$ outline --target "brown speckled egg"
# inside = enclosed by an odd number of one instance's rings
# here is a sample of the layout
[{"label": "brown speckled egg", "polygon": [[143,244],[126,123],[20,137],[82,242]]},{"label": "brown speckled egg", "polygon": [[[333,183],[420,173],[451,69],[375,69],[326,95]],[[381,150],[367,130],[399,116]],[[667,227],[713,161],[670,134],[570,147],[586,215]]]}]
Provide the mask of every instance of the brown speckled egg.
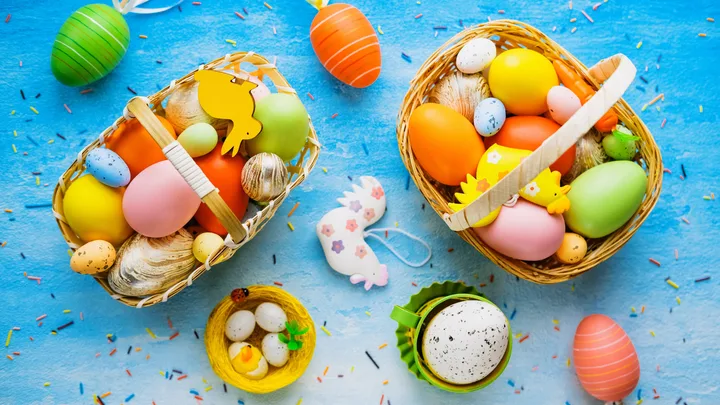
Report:
[{"label": "brown speckled egg", "polygon": [[442,310],[429,322],[422,339],[422,351],[428,367],[439,378],[448,383],[460,385],[471,384],[481,380],[491,373],[500,363],[508,346],[508,321],[500,309],[490,303],[472,300],[455,303]]},{"label": "brown speckled egg", "polygon": [[583,259],[583,258],[587,252],[587,243],[583,237],[575,233],[565,233],[562,243],[560,247],[555,254],[556,258],[562,263],[567,264],[573,264],[578,262]]},{"label": "brown speckled egg", "polygon": [[103,240],[96,240],[85,244],[75,251],[71,258],[70,267],[76,272],[82,274],[95,274],[108,271],[115,261],[116,257],[116,251],[112,244]]}]

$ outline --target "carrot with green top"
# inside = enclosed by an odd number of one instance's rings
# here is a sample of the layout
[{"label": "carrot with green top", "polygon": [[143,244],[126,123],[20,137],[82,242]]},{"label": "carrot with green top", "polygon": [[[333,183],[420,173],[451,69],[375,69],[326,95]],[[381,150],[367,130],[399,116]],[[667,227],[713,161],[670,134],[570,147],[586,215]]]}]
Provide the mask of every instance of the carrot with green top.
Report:
[{"label": "carrot with green top", "polygon": [[[558,76],[563,85],[573,92],[580,100],[583,105],[594,96],[596,92],[580,75],[575,72],[566,64],[559,60],[554,60],[553,65]],[[611,109],[605,113],[601,119],[595,123],[594,127],[599,131],[605,133],[610,132],[614,129],[618,122],[617,114]]]}]

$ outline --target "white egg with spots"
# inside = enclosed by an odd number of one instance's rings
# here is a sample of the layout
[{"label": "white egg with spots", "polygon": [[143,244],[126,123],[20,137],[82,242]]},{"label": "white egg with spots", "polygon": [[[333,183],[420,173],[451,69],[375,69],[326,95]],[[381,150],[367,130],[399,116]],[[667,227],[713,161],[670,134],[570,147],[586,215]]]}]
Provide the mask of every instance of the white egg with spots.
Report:
[{"label": "white egg with spots", "polygon": [[259,305],[255,311],[255,318],[259,326],[266,331],[276,333],[285,330],[285,324],[287,321],[287,315],[280,306],[274,303],[265,302]]},{"label": "white egg with spots", "polygon": [[475,38],[466,43],[459,52],[456,59],[456,67],[462,72],[468,74],[474,74],[481,71],[492,62],[496,55],[496,48],[494,43],[490,40],[486,38]]},{"label": "white egg with spots", "polygon": [[445,308],[432,318],[425,330],[422,341],[422,352],[427,365],[436,376],[446,382],[459,385],[471,384],[481,380],[491,373],[501,362],[508,346],[509,331],[507,319],[500,309],[490,303],[474,300],[455,303]]},{"label": "white egg with spots", "polygon": [[281,341],[278,333],[268,333],[263,339],[261,344],[262,352],[268,363],[273,366],[278,367],[283,367],[289,359],[290,352],[287,344]]},{"label": "white egg with spots", "polygon": [[226,321],[225,330],[226,337],[232,341],[237,342],[243,341],[249,337],[254,330],[256,322],[255,316],[252,312],[245,310],[234,312]]},{"label": "white egg with spots", "polygon": [[561,86],[554,86],[549,91],[547,95],[547,103],[552,119],[561,125],[565,124],[581,107],[581,103],[579,99],[572,91],[565,87]]},{"label": "white egg with spots", "polygon": [[499,132],[506,119],[506,111],[502,102],[495,98],[488,98],[481,101],[477,106],[474,113],[474,118],[473,122],[476,130],[481,136],[488,137],[495,135]]}]

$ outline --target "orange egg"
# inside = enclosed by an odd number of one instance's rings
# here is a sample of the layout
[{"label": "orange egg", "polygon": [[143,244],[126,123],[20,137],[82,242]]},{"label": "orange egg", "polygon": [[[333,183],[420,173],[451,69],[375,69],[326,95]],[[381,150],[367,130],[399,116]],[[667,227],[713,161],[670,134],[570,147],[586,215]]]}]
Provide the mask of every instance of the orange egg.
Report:
[{"label": "orange egg", "polygon": [[344,83],[357,88],[363,88],[373,84],[380,74],[381,66],[381,54],[378,38],[372,25],[362,12],[350,4],[336,3],[322,8],[315,17],[311,25],[310,38],[314,50],[318,58],[323,65],[331,74]]},{"label": "orange egg", "polygon": [[480,159],[485,151],[485,147],[480,137],[476,132],[473,124],[462,115],[449,107],[434,103],[421,104],[410,116],[408,127],[409,139],[412,150],[421,167],[432,177],[439,182],[447,185],[456,186],[466,179],[468,173],[474,174]]},{"label": "orange egg", "polygon": [[602,401],[619,401],[631,393],[637,385],[640,375],[640,367],[638,357],[631,340],[622,328],[610,318],[604,315],[594,314],[583,319],[578,326],[575,335],[573,349],[573,359],[579,381],[585,390],[594,397]]},{"label": "orange egg", "polygon": [[[534,151],[548,138],[554,134],[560,127],[558,124],[551,120],[540,116],[514,116],[506,119],[500,131],[494,136],[486,138],[486,146],[489,147],[497,143],[503,146],[514,148]],[[553,171],[558,171],[564,176],[574,164],[576,149],[574,145],[563,154],[549,167]]]},{"label": "orange egg", "polygon": [[[222,142],[219,142],[215,149],[208,154],[194,160],[215,187],[219,189],[220,195],[234,213],[238,219],[242,220],[248,205],[249,199],[242,187],[242,171],[246,161],[242,156],[238,155],[232,158],[230,154],[221,155]],[[224,236],[228,233],[207,205],[202,203],[196,213],[195,218],[203,229]]]},{"label": "orange egg", "polygon": [[[130,169],[132,179],[143,170],[151,165],[166,159],[161,149],[137,119],[132,119],[121,124],[106,141],[107,148],[117,153],[123,159]],[[172,136],[176,138],[175,132],[169,121],[162,117],[156,116]]]}]

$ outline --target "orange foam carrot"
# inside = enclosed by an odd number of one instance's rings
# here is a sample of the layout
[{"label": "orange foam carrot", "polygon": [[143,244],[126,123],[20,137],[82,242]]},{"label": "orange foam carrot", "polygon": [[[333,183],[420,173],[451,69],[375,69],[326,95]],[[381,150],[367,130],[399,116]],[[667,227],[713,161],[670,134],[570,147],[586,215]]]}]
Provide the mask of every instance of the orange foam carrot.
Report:
[{"label": "orange foam carrot", "polygon": [[[584,79],[563,62],[559,60],[554,60],[553,65],[558,76],[563,85],[573,92],[580,100],[584,105],[596,92]],[[594,125],[597,130],[601,132],[610,132],[614,129],[618,122],[617,114],[611,109],[604,114]]]}]

